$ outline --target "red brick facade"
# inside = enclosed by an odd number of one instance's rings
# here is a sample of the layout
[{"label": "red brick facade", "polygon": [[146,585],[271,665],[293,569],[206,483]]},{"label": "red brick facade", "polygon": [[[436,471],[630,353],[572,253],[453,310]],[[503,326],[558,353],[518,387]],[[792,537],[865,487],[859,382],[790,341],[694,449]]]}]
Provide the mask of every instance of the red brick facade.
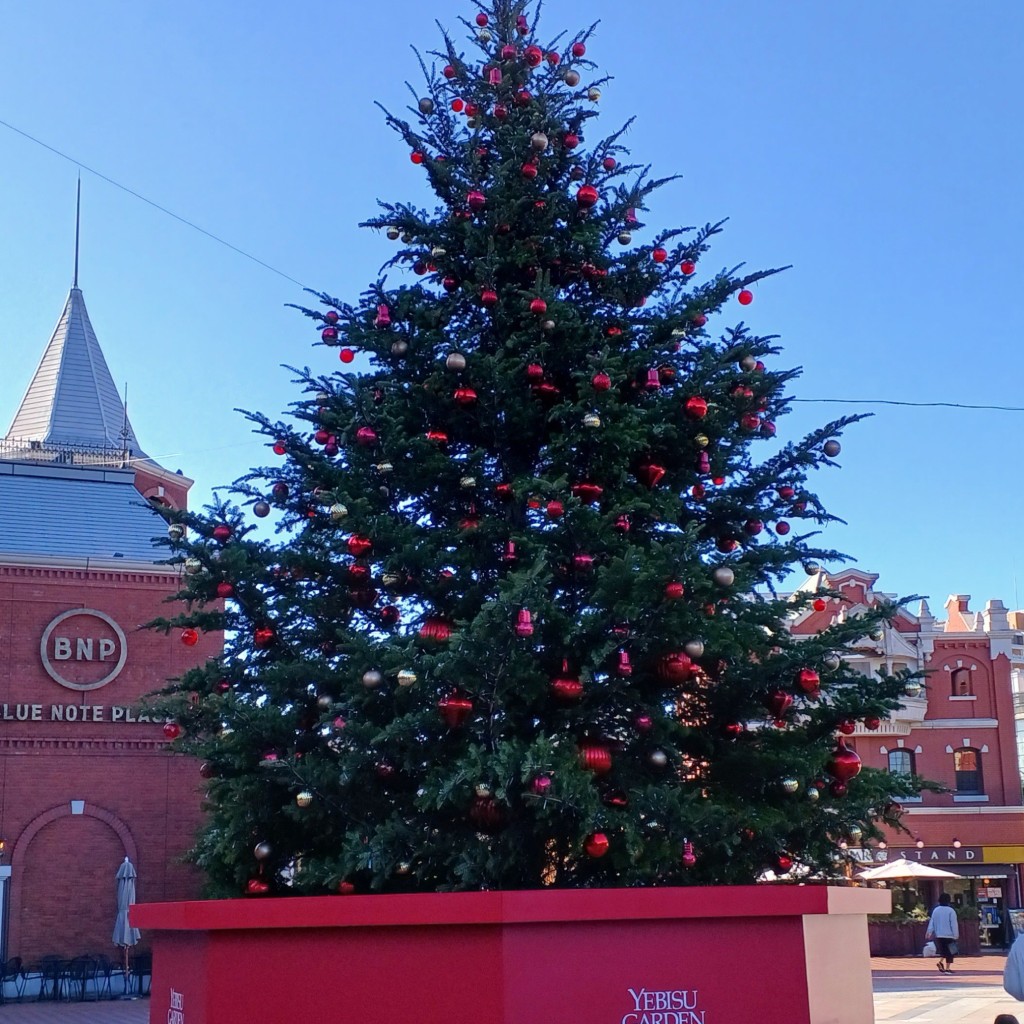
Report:
[{"label": "red brick facade", "polygon": [[[114,873],[127,855],[138,869],[138,900],[159,901],[196,897],[201,883],[197,871],[179,862],[200,823],[199,775],[194,761],[169,753],[161,724],[137,721],[137,701],[194,662],[220,653],[220,636],[204,636],[195,648],[185,647],[178,636],[138,629],[144,622],[168,611],[164,601],[177,587],[175,574],[160,567],[72,566],[66,564],[0,564],[0,836],[5,842],[4,863],[10,867],[4,949],[29,961],[48,954],[114,953],[111,938],[116,910]],[[88,690],[69,689],[46,673],[40,644],[49,623],[73,609],[91,609],[109,616],[122,630],[128,650],[121,671],[107,683]],[[46,655],[59,675],[78,685],[91,685],[115,668],[121,655],[119,637],[101,618],[73,614],[52,629]]]},{"label": "red brick facade", "polygon": [[[859,853],[876,860],[903,856],[951,870],[987,889],[1000,889],[999,908],[1022,905],[1021,869],[1024,865],[1024,813],[1015,721],[1015,684],[1024,665],[1024,634],[1018,630],[1017,613],[1008,613],[1000,601],[990,601],[982,612],[970,612],[968,596],[952,595],[945,604],[945,620],[935,619],[924,601],[918,611],[902,610],[892,626],[860,643],[847,662],[865,673],[905,668],[926,673],[921,693],[909,695],[893,719],[874,732],[859,723],[852,742],[866,765],[888,771],[908,770],[945,788],[905,802],[902,819],[906,832],[891,831],[883,848]],[[885,597],[872,590],[878,576],[851,569],[808,581],[805,590],[838,590],[842,597],[826,599],[821,610],[807,609],[795,616],[790,627],[797,636],[818,633],[838,617],[854,615]]]}]

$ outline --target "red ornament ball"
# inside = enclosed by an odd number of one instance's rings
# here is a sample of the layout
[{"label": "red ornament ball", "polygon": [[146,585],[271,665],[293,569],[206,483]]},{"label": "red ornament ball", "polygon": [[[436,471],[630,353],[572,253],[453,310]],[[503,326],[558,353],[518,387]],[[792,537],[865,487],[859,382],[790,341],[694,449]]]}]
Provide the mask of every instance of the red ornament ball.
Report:
[{"label": "red ornament ball", "polygon": [[268,647],[274,642],[275,637],[275,633],[273,629],[269,627],[259,627],[254,632],[253,636],[255,647],[262,649]]},{"label": "red ornament ball", "polygon": [[869,716],[864,719],[864,725],[866,729],[873,731],[877,730],[881,724],[881,719],[877,716]]},{"label": "red ornament ball", "polygon": [[698,313],[692,317],[691,322],[695,327],[700,328],[704,327],[707,323],[707,319],[706,315],[702,313]]},{"label": "red ornament ball", "polygon": [[532,794],[539,796],[543,796],[547,794],[552,785],[552,778],[547,775],[539,775],[532,780],[530,787]]},{"label": "red ornament ball", "polygon": [[182,730],[179,724],[175,722],[168,722],[163,725],[162,730],[165,737],[170,740],[174,740],[180,736]]},{"label": "red ornament ball", "polygon": [[180,639],[187,646],[195,646],[199,640],[199,634],[195,629],[187,628],[182,631]]},{"label": "red ornament ball", "polygon": [[815,670],[808,668],[802,668],[797,672],[796,679],[797,686],[806,693],[812,696],[816,696],[820,690],[820,679],[819,675]]},{"label": "red ornament ball", "polygon": [[607,373],[602,371],[595,374],[592,378],[592,385],[596,391],[607,391],[611,386],[611,379]]},{"label": "red ornament ball", "polygon": [[538,174],[538,167],[533,162],[526,162],[521,167],[521,173],[523,177],[529,180],[532,180],[536,178]]},{"label": "red ornament ball", "polygon": [[225,599],[232,597],[234,595],[235,591],[233,584],[227,581],[220,581],[216,587],[216,593],[218,598]]},{"label": "red ornament ball", "polygon": [[508,115],[508,107],[504,104],[496,104],[493,111],[495,118],[499,120],[505,120]]},{"label": "red ornament ball", "polygon": [[453,79],[457,73],[455,68],[451,65],[446,65],[443,70],[443,74],[446,79]]},{"label": "red ornament ball", "polygon": [[738,302],[743,305],[749,305],[753,300],[753,293],[747,289],[742,289],[737,296]]},{"label": "red ornament ball", "polygon": [[564,514],[564,506],[562,502],[557,500],[552,500],[547,503],[545,511],[549,519],[556,519],[560,517]]},{"label": "red ornament ball", "polygon": [[477,25],[481,27],[485,27],[488,23],[488,15],[482,12],[477,14],[475,20]]},{"label": "red ornament ball", "polygon": [[686,414],[692,418],[696,419],[700,419],[706,416],[708,409],[708,405],[707,400],[700,396],[691,396],[686,401],[684,407]]},{"label": "red ornament ball", "polygon": [[657,263],[663,263],[666,261],[668,253],[663,247],[657,247],[652,252],[652,259]]},{"label": "red ornament ball", "polygon": [[536,315],[544,315],[547,311],[547,304],[544,299],[537,297],[530,302],[530,312]]},{"label": "red ornament ball", "polygon": [[561,58],[558,53],[553,51],[546,54],[546,59],[550,65],[557,66],[560,62]]},{"label": "red ornament ball", "polygon": [[287,450],[285,442],[283,440],[279,440],[274,443],[273,448],[274,453],[280,456],[285,455]]},{"label": "red ornament ball", "polygon": [[336,324],[339,320],[339,315],[337,311],[334,310],[330,310],[325,313],[324,318],[328,323],[332,324]]},{"label": "red ornament ball", "polygon": [[583,769],[599,775],[607,774],[611,770],[612,764],[611,752],[605,744],[589,741],[585,741],[578,746],[578,758],[580,765]]},{"label": "red ornament ball", "polygon": [[617,165],[615,158],[609,156],[604,158],[602,162],[602,167],[607,171],[615,170],[614,169]]},{"label": "red ornament ball", "polygon": [[321,333],[322,341],[326,344],[331,345],[337,343],[339,336],[338,330],[335,327],[331,326],[323,329]]},{"label": "red ornament ball", "polygon": [[816,598],[812,603],[812,607],[814,611],[819,612],[826,610],[827,605],[826,601],[820,598]]},{"label": "red ornament ball", "polygon": [[676,581],[671,581],[665,585],[664,592],[665,599],[674,600],[683,598],[685,594],[685,589],[683,583]]},{"label": "red ornament ball", "polygon": [[484,289],[481,293],[481,304],[488,308],[494,307],[498,301],[498,294],[492,289]]},{"label": "red ornament ball", "polygon": [[844,735],[850,735],[856,730],[856,723],[851,719],[843,719],[838,726],[838,731]]},{"label": "red ornament ball", "polygon": [[410,156],[411,161],[415,164],[419,165],[424,162],[424,154],[418,151],[413,151]]},{"label": "red ornament ball", "polygon": [[524,57],[525,61],[529,67],[536,67],[540,65],[543,59],[543,51],[535,45],[527,46],[524,52]]},{"label": "red ornament ball", "polygon": [[563,146],[570,151],[579,145],[580,139],[577,134],[570,132],[563,135]]},{"label": "red ornament ball", "polygon": [[582,185],[577,193],[576,199],[578,206],[582,209],[590,209],[597,203],[600,197],[597,189],[591,185]]},{"label": "red ornament ball", "polygon": [[598,832],[591,835],[585,840],[584,847],[587,854],[592,858],[596,859],[602,857],[608,852],[610,844],[609,840],[606,834]]},{"label": "red ornament ball", "polygon": [[826,767],[829,774],[839,782],[845,783],[860,773],[862,765],[859,755],[853,750],[847,747],[844,739],[840,736],[836,747],[833,751],[831,758]]},{"label": "red ornament ball", "polygon": [[371,539],[364,535],[354,534],[348,538],[346,545],[349,553],[355,557],[361,557],[367,554],[371,550],[373,545]]},{"label": "red ornament ball", "polygon": [[776,872],[784,874],[793,868],[793,861],[792,857],[785,853],[776,854],[774,865]]},{"label": "red ornament ball", "polygon": [[505,61],[513,61],[517,56],[518,52],[516,46],[511,44],[507,44],[502,46],[499,52],[501,59]]},{"label": "red ornament ball", "polygon": [[486,205],[486,196],[481,192],[477,190],[471,190],[467,196],[467,203],[474,212],[482,210]]},{"label": "red ornament ball", "polygon": [[355,437],[356,443],[363,447],[372,447],[377,443],[378,437],[377,433],[372,427],[364,425],[357,430]]},{"label": "red ornament ball", "polygon": [[465,105],[464,101],[460,98],[456,98],[451,101],[451,110],[454,112],[459,113],[463,111]]},{"label": "red ornament ball", "polygon": [[791,528],[789,523],[785,521],[781,521],[776,524],[775,529],[776,533],[781,536],[787,535],[790,532]]},{"label": "red ornament ball", "polygon": [[684,275],[689,276],[695,273],[696,265],[694,261],[690,260],[686,260],[681,263],[680,268],[681,271]]},{"label": "red ornament ball", "polygon": [[586,45],[582,42],[577,42],[572,45],[571,50],[572,55],[577,58],[582,58],[586,52]]},{"label": "red ornament ball", "polygon": [[749,520],[745,523],[744,528],[745,532],[750,536],[757,536],[763,529],[763,523],[759,520]]},{"label": "red ornament ball", "polygon": [[352,349],[348,348],[342,348],[339,353],[339,358],[342,363],[349,364],[354,360],[354,353]]}]

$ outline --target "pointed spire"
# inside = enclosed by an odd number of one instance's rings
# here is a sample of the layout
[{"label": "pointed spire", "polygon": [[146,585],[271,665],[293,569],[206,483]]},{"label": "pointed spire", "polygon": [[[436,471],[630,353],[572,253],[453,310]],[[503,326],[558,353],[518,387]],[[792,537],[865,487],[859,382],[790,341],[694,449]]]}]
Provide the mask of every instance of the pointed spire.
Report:
[{"label": "pointed spire", "polygon": [[79,447],[108,449],[128,453],[130,459],[147,459],[133,430],[90,321],[81,290],[73,287],[40,362],[12,422],[6,440],[52,447]]},{"label": "pointed spire", "polygon": [[79,171],[77,185],[76,208],[75,241],[74,260],[73,289],[78,289],[79,250],[80,228],[81,175]]}]

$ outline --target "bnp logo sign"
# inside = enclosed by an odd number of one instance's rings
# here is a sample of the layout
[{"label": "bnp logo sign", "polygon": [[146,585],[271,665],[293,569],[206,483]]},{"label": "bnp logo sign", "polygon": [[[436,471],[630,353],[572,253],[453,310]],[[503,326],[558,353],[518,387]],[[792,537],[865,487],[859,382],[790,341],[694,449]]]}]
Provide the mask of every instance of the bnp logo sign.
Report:
[{"label": "bnp logo sign", "polygon": [[115,679],[123,669],[127,658],[127,644],[125,635],[117,623],[105,613],[89,609],[74,609],[58,615],[47,625],[40,642],[40,656],[44,669],[53,680],[66,688],[78,691],[87,691],[100,688]]}]

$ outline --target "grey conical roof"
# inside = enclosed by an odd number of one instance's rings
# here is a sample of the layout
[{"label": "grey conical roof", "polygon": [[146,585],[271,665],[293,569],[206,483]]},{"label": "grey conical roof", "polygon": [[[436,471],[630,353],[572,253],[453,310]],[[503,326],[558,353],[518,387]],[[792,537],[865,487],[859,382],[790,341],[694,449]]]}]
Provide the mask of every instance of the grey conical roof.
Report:
[{"label": "grey conical roof", "polygon": [[134,459],[147,459],[127,418],[125,407],[119,395],[90,321],[81,289],[73,287],[54,331],[7,434],[7,440],[37,442],[47,446],[81,446],[128,450]]}]

